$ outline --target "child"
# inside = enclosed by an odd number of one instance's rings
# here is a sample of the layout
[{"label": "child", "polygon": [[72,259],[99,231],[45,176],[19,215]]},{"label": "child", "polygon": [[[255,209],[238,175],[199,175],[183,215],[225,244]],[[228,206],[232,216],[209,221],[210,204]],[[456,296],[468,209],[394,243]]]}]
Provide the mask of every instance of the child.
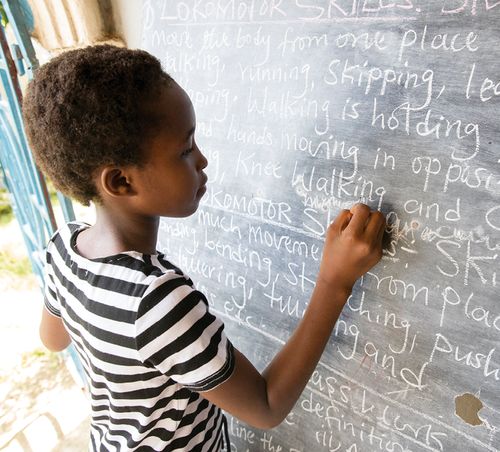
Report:
[{"label": "child", "polygon": [[92,411],[90,450],[212,451],[230,447],[223,409],[256,428],[271,428],[279,424],[292,409],[315,368],[335,324],[356,280],[380,260],[385,221],[381,212],[373,212],[362,203],[340,213],[328,230],[318,277],[308,308],[294,333],[262,374],[227,340],[222,322],[210,313],[205,296],[196,290],[191,280],[156,250],[159,216],[184,217],[194,214],[205,191],[207,161],[195,141],[195,114],[187,94],[162,69],[159,61],[146,52],[103,45],[70,51],[55,58],[38,70],[27,90],[23,108],[27,135],[38,165],[61,191],[87,205],[93,200],[96,207],[96,223],[92,226],[79,222],[68,223],[51,238],[47,248],[45,305],[39,330],[43,342],[50,350],[62,350],[72,341],[78,351],[89,380]]}]

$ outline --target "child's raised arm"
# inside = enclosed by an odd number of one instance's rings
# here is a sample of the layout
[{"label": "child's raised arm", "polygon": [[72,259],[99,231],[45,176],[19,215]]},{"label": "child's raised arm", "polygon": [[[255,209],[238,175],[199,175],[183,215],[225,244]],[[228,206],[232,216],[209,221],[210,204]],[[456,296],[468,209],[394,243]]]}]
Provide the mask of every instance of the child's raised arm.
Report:
[{"label": "child's raised arm", "polygon": [[235,368],[231,377],[216,388],[202,393],[204,397],[241,420],[257,428],[271,428],[281,423],[291,410],[302,392],[316,366],[327,343],[336,322],[356,280],[378,262],[382,255],[382,239],[385,227],[385,218],[379,211],[371,211],[367,205],[357,204],[350,211],[343,210],[328,229],[324,247],[322,260],[314,291],[307,309],[300,323],[288,341],[261,375],[247,359],[239,351],[235,350]]}]

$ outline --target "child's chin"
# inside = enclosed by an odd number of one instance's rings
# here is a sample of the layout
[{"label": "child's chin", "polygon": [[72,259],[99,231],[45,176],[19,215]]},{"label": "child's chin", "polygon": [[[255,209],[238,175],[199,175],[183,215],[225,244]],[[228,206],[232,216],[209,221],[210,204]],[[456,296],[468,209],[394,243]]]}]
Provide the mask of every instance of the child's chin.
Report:
[{"label": "child's chin", "polygon": [[[198,210],[199,206],[199,200],[197,200],[190,208],[178,213],[177,215],[174,215],[175,217],[180,218],[184,218],[188,217],[192,215]],[[171,215],[166,215],[169,216],[173,216]]]}]

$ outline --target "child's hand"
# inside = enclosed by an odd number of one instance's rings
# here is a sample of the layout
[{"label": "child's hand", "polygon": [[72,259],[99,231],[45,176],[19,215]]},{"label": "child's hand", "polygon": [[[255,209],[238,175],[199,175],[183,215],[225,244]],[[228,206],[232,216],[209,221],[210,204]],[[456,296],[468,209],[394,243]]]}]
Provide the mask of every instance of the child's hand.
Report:
[{"label": "child's hand", "polygon": [[235,350],[235,370],[229,379],[215,388],[202,393],[205,398],[247,423],[258,428],[271,428],[283,421],[295,404],[313,372],[330,337],[331,333],[356,280],[380,260],[382,255],[382,238],[385,227],[385,217],[379,212],[371,212],[367,205],[357,204],[349,211],[344,209],[328,229],[318,280],[306,310],[299,324],[287,342],[261,375],[239,351]]},{"label": "child's hand", "polygon": [[320,269],[318,276],[318,282],[334,285],[336,289],[344,290],[350,294],[355,281],[377,263],[382,258],[382,239],[386,223],[383,214],[378,211],[371,211],[369,207],[363,204],[356,204],[349,210],[343,210],[329,227],[327,232]]}]

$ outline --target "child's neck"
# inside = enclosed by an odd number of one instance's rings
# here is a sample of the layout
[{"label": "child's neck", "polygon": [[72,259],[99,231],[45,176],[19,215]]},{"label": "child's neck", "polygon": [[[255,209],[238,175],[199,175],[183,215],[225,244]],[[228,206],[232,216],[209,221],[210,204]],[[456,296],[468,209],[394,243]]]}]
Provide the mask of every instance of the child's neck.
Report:
[{"label": "child's neck", "polygon": [[150,217],[134,216],[116,211],[110,211],[102,206],[96,205],[96,220],[95,225],[79,234],[77,238],[77,246],[79,253],[88,258],[95,258],[108,256],[120,253],[126,251],[136,251],[146,254],[155,254],[159,222],[159,217]]}]

